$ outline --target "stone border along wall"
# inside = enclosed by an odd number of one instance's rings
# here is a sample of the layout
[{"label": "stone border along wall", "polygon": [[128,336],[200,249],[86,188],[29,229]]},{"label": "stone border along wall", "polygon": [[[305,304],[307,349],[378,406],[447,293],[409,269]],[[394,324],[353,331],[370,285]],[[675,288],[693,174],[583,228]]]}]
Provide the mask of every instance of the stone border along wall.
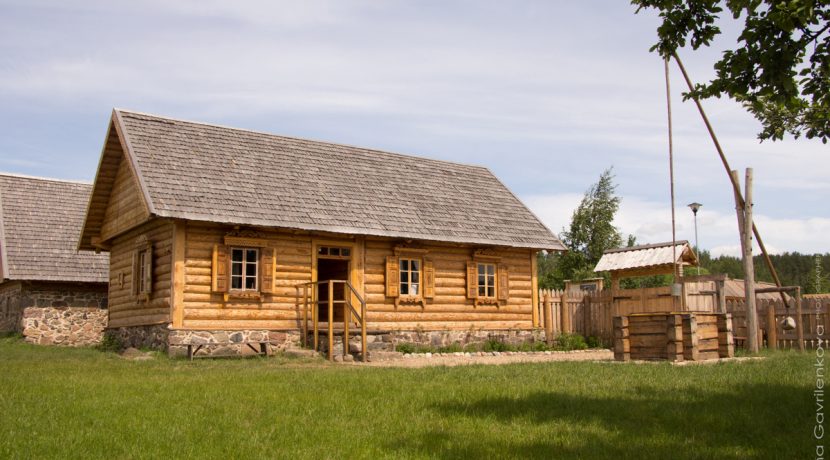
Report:
[{"label": "stone border along wall", "polygon": [[67,307],[29,307],[24,309],[22,317],[22,331],[26,342],[41,345],[82,346],[92,346],[100,343],[108,320],[108,312],[99,308]]},{"label": "stone border along wall", "polygon": [[[114,335],[123,347],[148,348],[167,351],[170,356],[186,356],[187,345],[214,344],[199,350],[196,356],[208,356],[249,355],[254,353],[245,343],[269,342],[269,354],[300,346],[302,340],[300,331],[236,330],[203,331],[195,330],[170,330],[167,324],[161,325],[113,328],[106,332]],[[367,347],[369,351],[394,351],[397,344],[404,343],[437,347],[447,346],[457,342],[461,345],[484,343],[490,339],[516,345],[526,342],[544,341],[544,330],[471,330],[469,331],[373,331],[367,334]],[[358,330],[350,335],[350,353],[361,353],[361,338]],[[342,334],[335,335],[334,352],[342,354]],[[325,353],[328,345],[324,330],[320,333],[320,350]],[[314,338],[309,331],[309,347]]]}]

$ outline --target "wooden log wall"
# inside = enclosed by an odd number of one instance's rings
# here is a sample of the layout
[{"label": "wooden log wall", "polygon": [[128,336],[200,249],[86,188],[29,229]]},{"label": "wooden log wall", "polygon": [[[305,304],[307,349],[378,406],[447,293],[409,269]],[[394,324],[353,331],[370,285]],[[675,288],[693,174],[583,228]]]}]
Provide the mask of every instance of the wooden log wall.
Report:
[{"label": "wooden log wall", "polygon": [[427,252],[423,257],[433,262],[435,273],[435,296],[423,305],[395,304],[395,298],[385,296],[385,265],[386,257],[394,254],[394,241],[367,238],[365,248],[365,296],[368,306],[369,326],[377,329],[400,330],[435,330],[496,329],[530,329],[534,326],[532,268],[535,261],[532,251],[524,249],[498,249],[491,254],[500,258],[500,263],[508,266],[509,299],[497,305],[475,305],[473,300],[466,297],[466,265],[472,254],[472,248],[453,245],[432,244],[423,247]]},{"label": "wooden log wall", "polygon": [[[110,252],[110,276],[108,305],[109,313],[109,327],[120,327],[159,324],[170,322],[171,273],[173,224],[168,221],[157,219],[144,224],[115,239]],[[134,294],[133,287],[134,278],[133,261],[137,238],[145,236],[153,245],[152,291],[148,299],[141,299]]]},{"label": "wooden log wall", "polygon": [[215,244],[222,244],[229,228],[218,225],[187,222],[186,226],[182,297],[182,329],[218,330],[249,329],[295,330],[301,327],[302,309],[296,286],[312,280],[314,263],[313,245],[318,239],[331,240],[331,245],[348,244],[353,248],[352,266],[357,272],[351,281],[367,302],[369,330],[419,330],[518,329],[533,328],[533,296],[531,266],[535,261],[529,249],[503,249],[493,253],[509,270],[509,299],[497,305],[474,305],[474,301],[466,297],[466,264],[474,248],[436,244],[420,247],[427,252],[422,256],[432,261],[435,272],[435,296],[421,304],[396,303],[395,298],[386,296],[386,257],[394,254],[395,241],[387,239],[365,239],[361,238],[338,240],[336,236],[329,237],[261,230],[257,231],[276,252],[275,292],[250,298],[228,296],[211,290],[212,252]]},{"label": "wooden log wall", "polygon": [[668,313],[641,313],[614,317],[615,336],[614,347],[615,359],[620,361],[641,360],[697,361],[733,357],[730,314],[724,314],[693,312]]},{"label": "wooden log wall", "polygon": [[185,235],[185,253],[182,301],[182,327],[186,329],[215,330],[258,329],[280,330],[299,329],[301,312],[296,285],[311,281],[312,263],[311,237],[307,235],[295,235],[277,232],[262,232],[268,241],[268,245],[276,249],[276,271],[274,293],[262,294],[257,298],[247,298],[228,296],[226,301],[223,293],[211,292],[213,247],[217,244],[224,244],[224,235],[231,229],[219,225],[187,223]]}]

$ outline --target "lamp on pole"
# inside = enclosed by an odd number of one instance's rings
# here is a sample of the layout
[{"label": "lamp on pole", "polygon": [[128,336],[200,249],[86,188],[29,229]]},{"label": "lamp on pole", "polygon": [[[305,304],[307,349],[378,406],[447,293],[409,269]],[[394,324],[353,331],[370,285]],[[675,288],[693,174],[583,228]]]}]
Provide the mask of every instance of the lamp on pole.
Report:
[{"label": "lamp on pole", "polygon": [[[698,252],[700,251],[698,237],[697,214],[699,210],[703,205],[694,201],[693,203],[689,204],[688,206],[692,211],[694,215],[695,235],[695,246]],[[698,261],[697,272],[698,276],[700,273],[700,261]]]}]

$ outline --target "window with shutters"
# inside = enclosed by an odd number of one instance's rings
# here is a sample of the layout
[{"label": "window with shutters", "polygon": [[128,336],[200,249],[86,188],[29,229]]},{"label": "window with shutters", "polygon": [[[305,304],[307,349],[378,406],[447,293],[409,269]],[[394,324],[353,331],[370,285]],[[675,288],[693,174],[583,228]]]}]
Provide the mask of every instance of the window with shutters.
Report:
[{"label": "window with shutters", "polygon": [[258,291],[259,288],[258,283],[259,250],[252,248],[231,248],[231,252],[230,289],[234,291]]},{"label": "window with shutters", "polygon": [[478,283],[478,297],[495,298],[496,294],[496,265],[492,263],[477,263]]},{"label": "window with shutters", "polygon": [[400,258],[399,263],[400,267],[399,271],[400,277],[400,295],[405,296],[421,296],[421,263],[420,259],[408,258]]}]

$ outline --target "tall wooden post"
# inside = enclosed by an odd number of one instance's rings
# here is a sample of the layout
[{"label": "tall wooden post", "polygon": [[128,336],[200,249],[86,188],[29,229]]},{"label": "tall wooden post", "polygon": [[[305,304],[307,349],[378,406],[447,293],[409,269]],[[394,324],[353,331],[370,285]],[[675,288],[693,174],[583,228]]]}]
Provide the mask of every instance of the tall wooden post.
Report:
[{"label": "tall wooden post", "polygon": [[745,275],[745,280],[744,280],[747,310],[747,342],[748,350],[752,353],[757,353],[759,350],[758,335],[758,322],[755,293],[755,284],[754,265],[752,255],[752,235],[751,231],[753,223],[752,209],[753,207],[753,196],[752,192],[753,178],[753,172],[752,168],[747,168],[745,179],[745,197],[743,235],[743,260]]},{"label": "tall wooden post", "polygon": [[796,322],[796,330],[799,350],[804,352],[805,348],[804,339],[803,318],[802,305],[801,286],[796,287],[795,297],[796,307],[796,313],[797,317]]},{"label": "tall wooden post", "polygon": [[552,346],[553,340],[553,326],[552,322],[551,301],[550,291],[545,291],[544,293],[543,308],[545,332],[545,339],[547,344]]},{"label": "tall wooden post", "polygon": [[775,313],[775,307],[776,303],[772,301],[768,301],[767,304],[767,347],[773,350],[777,348],[777,325]]},{"label": "tall wooden post", "polygon": [[331,362],[334,356],[334,343],[333,318],[334,312],[333,299],[334,295],[333,286],[333,281],[329,279],[328,284],[328,319],[327,317],[328,325],[328,357]]},{"label": "tall wooden post", "polygon": [[721,280],[715,282],[716,286],[717,298],[718,305],[717,310],[720,313],[727,313],[726,305],[725,284],[725,279]]}]

